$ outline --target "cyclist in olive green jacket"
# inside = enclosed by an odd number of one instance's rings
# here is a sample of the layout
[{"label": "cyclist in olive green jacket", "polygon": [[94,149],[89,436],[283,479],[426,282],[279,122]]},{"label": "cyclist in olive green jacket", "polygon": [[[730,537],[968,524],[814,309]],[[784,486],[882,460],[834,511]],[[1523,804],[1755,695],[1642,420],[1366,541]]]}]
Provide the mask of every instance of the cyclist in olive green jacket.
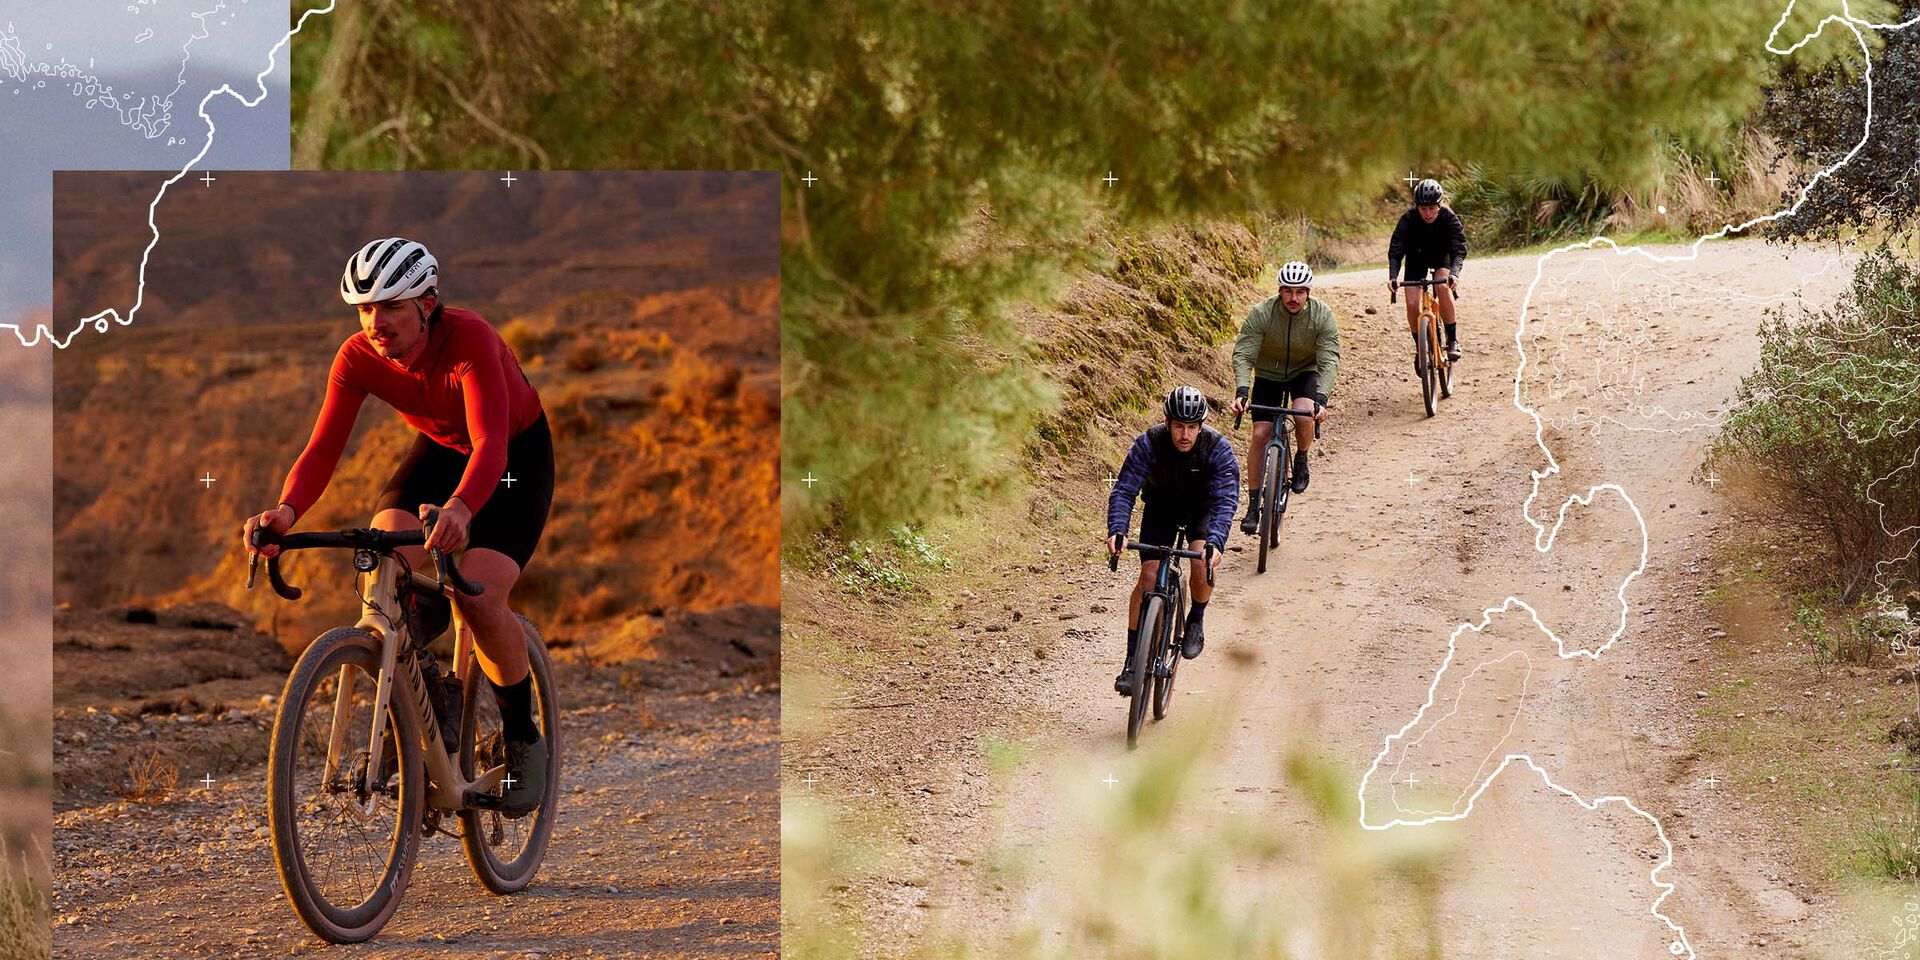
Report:
[{"label": "cyclist in olive green jacket", "polygon": [[[1308,487],[1308,451],[1314,438],[1314,424],[1326,417],[1324,409],[1336,376],[1339,357],[1339,336],[1335,315],[1325,303],[1310,296],[1313,273],[1306,263],[1292,260],[1279,270],[1277,295],[1255,305],[1244,320],[1232,353],[1236,382],[1235,413],[1245,411],[1250,405],[1279,406],[1283,394],[1290,396],[1295,411],[1296,451],[1291,489],[1298,494]],[[1249,507],[1241,528],[1250,535],[1258,529],[1262,489],[1251,484],[1263,476],[1265,447],[1271,437],[1276,414],[1255,412],[1248,464]]]}]

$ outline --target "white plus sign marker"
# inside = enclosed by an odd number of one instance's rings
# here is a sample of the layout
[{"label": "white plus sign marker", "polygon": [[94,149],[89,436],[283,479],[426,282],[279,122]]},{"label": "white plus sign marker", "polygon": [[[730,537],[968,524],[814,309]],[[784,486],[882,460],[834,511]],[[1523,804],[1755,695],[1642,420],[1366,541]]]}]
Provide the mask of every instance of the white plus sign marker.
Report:
[{"label": "white plus sign marker", "polygon": [[1405,481],[1410,485],[1417,483],[1418,479],[1411,471]]},{"label": "white plus sign marker", "polygon": [[809,473],[806,477],[802,478],[803,482],[807,484],[810,490],[814,483],[818,482],[818,478],[814,477],[810,470]]},{"label": "white plus sign marker", "polygon": [[503,786],[511,790],[512,785],[517,782],[509,773],[502,781]]},{"label": "white plus sign marker", "polygon": [[202,478],[199,482],[203,482],[206,488],[210,489],[211,483],[215,482],[216,478],[212,478],[210,474]]},{"label": "white plus sign marker", "polygon": [[1109,170],[1108,174],[1102,179],[1107,185],[1109,187],[1119,179]]},{"label": "white plus sign marker", "polygon": [[810,786],[820,781],[810,776],[800,781],[804,784]]},{"label": "white plus sign marker", "polygon": [[1110,477],[1106,478],[1104,482],[1110,485],[1117,483],[1117,477]]},{"label": "white plus sign marker", "polygon": [[516,482],[515,478],[510,473],[502,478],[502,482],[508,485],[511,490],[512,483]]},{"label": "white plus sign marker", "polygon": [[1410,786],[1416,785],[1419,782],[1416,776],[1409,775],[1404,782]]},{"label": "white plus sign marker", "polygon": [[1418,179],[1410,169],[1408,176],[1402,179],[1411,185],[1417,183]]},{"label": "white plus sign marker", "polygon": [[809,169],[805,177],[801,178],[804,183],[810,188],[813,183],[818,181],[819,178],[815,177]]},{"label": "white plus sign marker", "polygon": [[206,186],[210,187],[216,178],[208,170],[201,179]]},{"label": "white plus sign marker", "polygon": [[499,179],[505,182],[510,189],[513,183],[517,179],[512,175],[512,171],[507,171],[507,175]]},{"label": "white plus sign marker", "polygon": [[210,789],[212,785],[215,781],[209,773],[202,780],[198,781]]},{"label": "white plus sign marker", "polygon": [[1703,781],[1711,788],[1721,781],[1716,777],[1710,776]]},{"label": "white plus sign marker", "polygon": [[1118,781],[1110,772],[1107,777],[1102,782],[1108,786],[1110,790],[1116,785]]},{"label": "white plus sign marker", "polygon": [[1708,182],[1716,185],[1723,181],[1715,174],[1710,174],[1706,179]]},{"label": "white plus sign marker", "polygon": [[1721,479],[1710,475],[1706,480],[1710,485],[1715,485],[1722,480]]}]

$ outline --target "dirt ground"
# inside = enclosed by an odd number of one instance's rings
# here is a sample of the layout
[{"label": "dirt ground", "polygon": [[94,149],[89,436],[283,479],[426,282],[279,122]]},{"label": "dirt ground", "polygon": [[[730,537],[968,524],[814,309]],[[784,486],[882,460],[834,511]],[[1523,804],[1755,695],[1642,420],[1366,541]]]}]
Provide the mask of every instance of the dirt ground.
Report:
[{"label": "dirt ground", "polygon": [[[1368,827],[1449,831],[1455,845],[1439,906],[1444,956],[1799,957],[1848,932],[1838,898],[1797,861],[1791,839],[1690,750],[1700,722],[1699,659],[1726,631],[1711,618],[1701,561],[1743,524],[1697,467],[1740,378],[1757,361],[1756,321],[1773,304],[1830,304],[1850,274],[1843,254],[1736,241],[1707,245],[1696,261],[1664,265],[1608,252],[1563,255],[1539,274],[1528,328],[1514,329],[1536,271],[1536,257],[1475,258],[1465,276],[1457,394],[1425,419],[1400,307],[1389,305],[1379,269],[1322,277],[1315,290],[1341,317],[1344,353],[1327,434],[1315,451],[1312,488],[1293,502],[1276,565],[1254,575],[1251,540],[1235,532],[1207,618],[1207,654],[1183,667],[1171,714],[1142,737],[1198,744],[1204,789],[1185,814],[1195,834],[1239,817],[1283,824],[1308,849],[1315,828],[1281,769],[1287,744],[1306,744],[1348,770]],[[786,745],[786,787],[882,807],[895,857],[833,898],[866,921],[870,954],[905,955],[935,932],[980,940],[1022,925],[1070,937],[1061,892],[990,872],[999,851],[1016,850],[1041,878],[1072,868],[1048,841],[1076,825],[1070,800],[1098,777],[1124,784],[1143,767],[1124,745],[1124,702],[1111,694],[1130,575],[1108,573],[1095,530],[1056,526],[996,570],[957,570],[939,591],[950,612],[838,632],[854,649],[834,658],[789,642],[787,657],[833,683],[809,708],[824,716],[819,734]],[[1312,919],[1341,909],[1295,863],[1235,878],[1283,896],[1305,921],[1296,953],[1327,952]],[[793,630],[846,621],[832,585],[789,581],[784,618]],[[1112,463],[1046,477],[1045,494],[1099,512]],[[995,740],[1033,745],[1009,778],[993,777],[987,757]],[[1113,427],[1112,451],[1147,422]],[[1234,431],[1223,421],[1244,461],[1246,430]],[[1218,371],[1210,360],[1168,374]],[[1216,375],[1202,389],[1230,397]],[[1211,716],[1229,735],[1207,736]]]},{"label": "dirt ground", "polygon": [[[473,881],[456,839],[425,838],[419,864],[396,916],[372,943],[351,949],[356,957],[681,957],[777,955],[778,799],[774,777],[779,716],[777,668],[768,662],[745,674],[721,664],[638,662],[593,666],[571,657],[556,664],[564,736],[560,817],[538,881],[522,894],[494,898]],[[150,610],[101,612],[57,614],[55,750],[63,788],[56,798],[55,955],[82,958],[273,956],[339,952],[306,931],[281,892],[266,827],[264,758],[275,705],[291,659],[275,640],[241,625],[236,612],[207,604]],[[769,610],[736,639],[770,642],[774,627]],[[148,757],[161,758],[159,774],[146,773]]]}]

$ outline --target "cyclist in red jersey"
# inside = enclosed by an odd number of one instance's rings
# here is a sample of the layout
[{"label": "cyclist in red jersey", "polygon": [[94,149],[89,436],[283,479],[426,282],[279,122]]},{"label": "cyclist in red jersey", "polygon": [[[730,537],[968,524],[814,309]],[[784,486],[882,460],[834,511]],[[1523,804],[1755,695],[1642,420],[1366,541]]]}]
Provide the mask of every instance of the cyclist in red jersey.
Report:
[{"label": "cyclist in red jersey", "polygon": [[[401,549],[415,568],[425,569],[427,548],[460,552],[462,573],[486,588],[479,597],[454,596],[458,627],[469,632],[500,707],[512,782],[504,798],[509,809],[531,809],[545,793],[546,748],[532,719],[532,683],[521,627],[508,605],[509,593],[537,547],[551,503],[554,471],[551,437],[539,397],[499,333],[479,314],[442,305],[437,288],[437,262],[422,244],[401,238],[371,241],[348,261],[340,295],[358,310],[361,329],[341,345],[331,366],[326,393],[312,436],[288,474],[278,506],[246,520],[244,536],[260,525],[283,534],[321,497],[337,465],[368,394],[389,403],[419,433],[377,502],[372,527],[392,531],[420,530],[430,508],[441,513],[425,547]],[[279,547],[265,546],[259,552],[271,558]]]}]

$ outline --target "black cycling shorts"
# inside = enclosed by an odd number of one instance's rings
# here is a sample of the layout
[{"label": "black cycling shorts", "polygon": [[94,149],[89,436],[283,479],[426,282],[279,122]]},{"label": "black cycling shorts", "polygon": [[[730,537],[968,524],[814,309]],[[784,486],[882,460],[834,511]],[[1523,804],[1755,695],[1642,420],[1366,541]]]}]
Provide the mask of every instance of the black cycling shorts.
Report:
[{"label": "black cycling shorts", "polygon": [[[1250,396],[1250,403],[1265,406],[1280,406],[1289,399],[1316,399],[1319,392],[1318,372],[1310,371],[1299,374],[1288,380],[1269,380],[1256,376]],[[1253,422],[1272,422],[1280,415],[1269,412],[1251,411]]]},{"label": "black cycling shorts", "polygon": [[1189,515],[1182,517],[1177,509],[1162,506],[1156,510],[1156,502],[1145,502],[1142,509],[1140,533],[1138,538],[1140,542],[1160,546],[1173,546],[1176,532],[1184,529],[1189,540],[1195,542],[1204,541],[1207,537],[1207,522],[1210,512],[1210,505],[1203,503],[1192,509]]},{"label": "black cycling shorts", "polygon": [[1415,281],[1427,279],[1430,271],[1435,274],[1444,269],[1448,269],[1451,264],[1447,261],[1418,261],[1410,258],[1404,262],[1403,274],[1400,279],[1404,282],[1409,281]]},{"label": "black cycling shorts", "polygon": [[[471,522],[467,549],[485,548],[507,555],[524,571],[535,551],[548,516],[554,489],[554,458],[550,431],[544,411],[540,418],[509,441],[507,462],[502,479]],[[444,446],[419,433],[382,492],[374,511],[400,508],[416,516],[421,504],[441,505],[453,495],[471,456]],[[509,485],[503,477],[511,475],[515,481]]]}]

